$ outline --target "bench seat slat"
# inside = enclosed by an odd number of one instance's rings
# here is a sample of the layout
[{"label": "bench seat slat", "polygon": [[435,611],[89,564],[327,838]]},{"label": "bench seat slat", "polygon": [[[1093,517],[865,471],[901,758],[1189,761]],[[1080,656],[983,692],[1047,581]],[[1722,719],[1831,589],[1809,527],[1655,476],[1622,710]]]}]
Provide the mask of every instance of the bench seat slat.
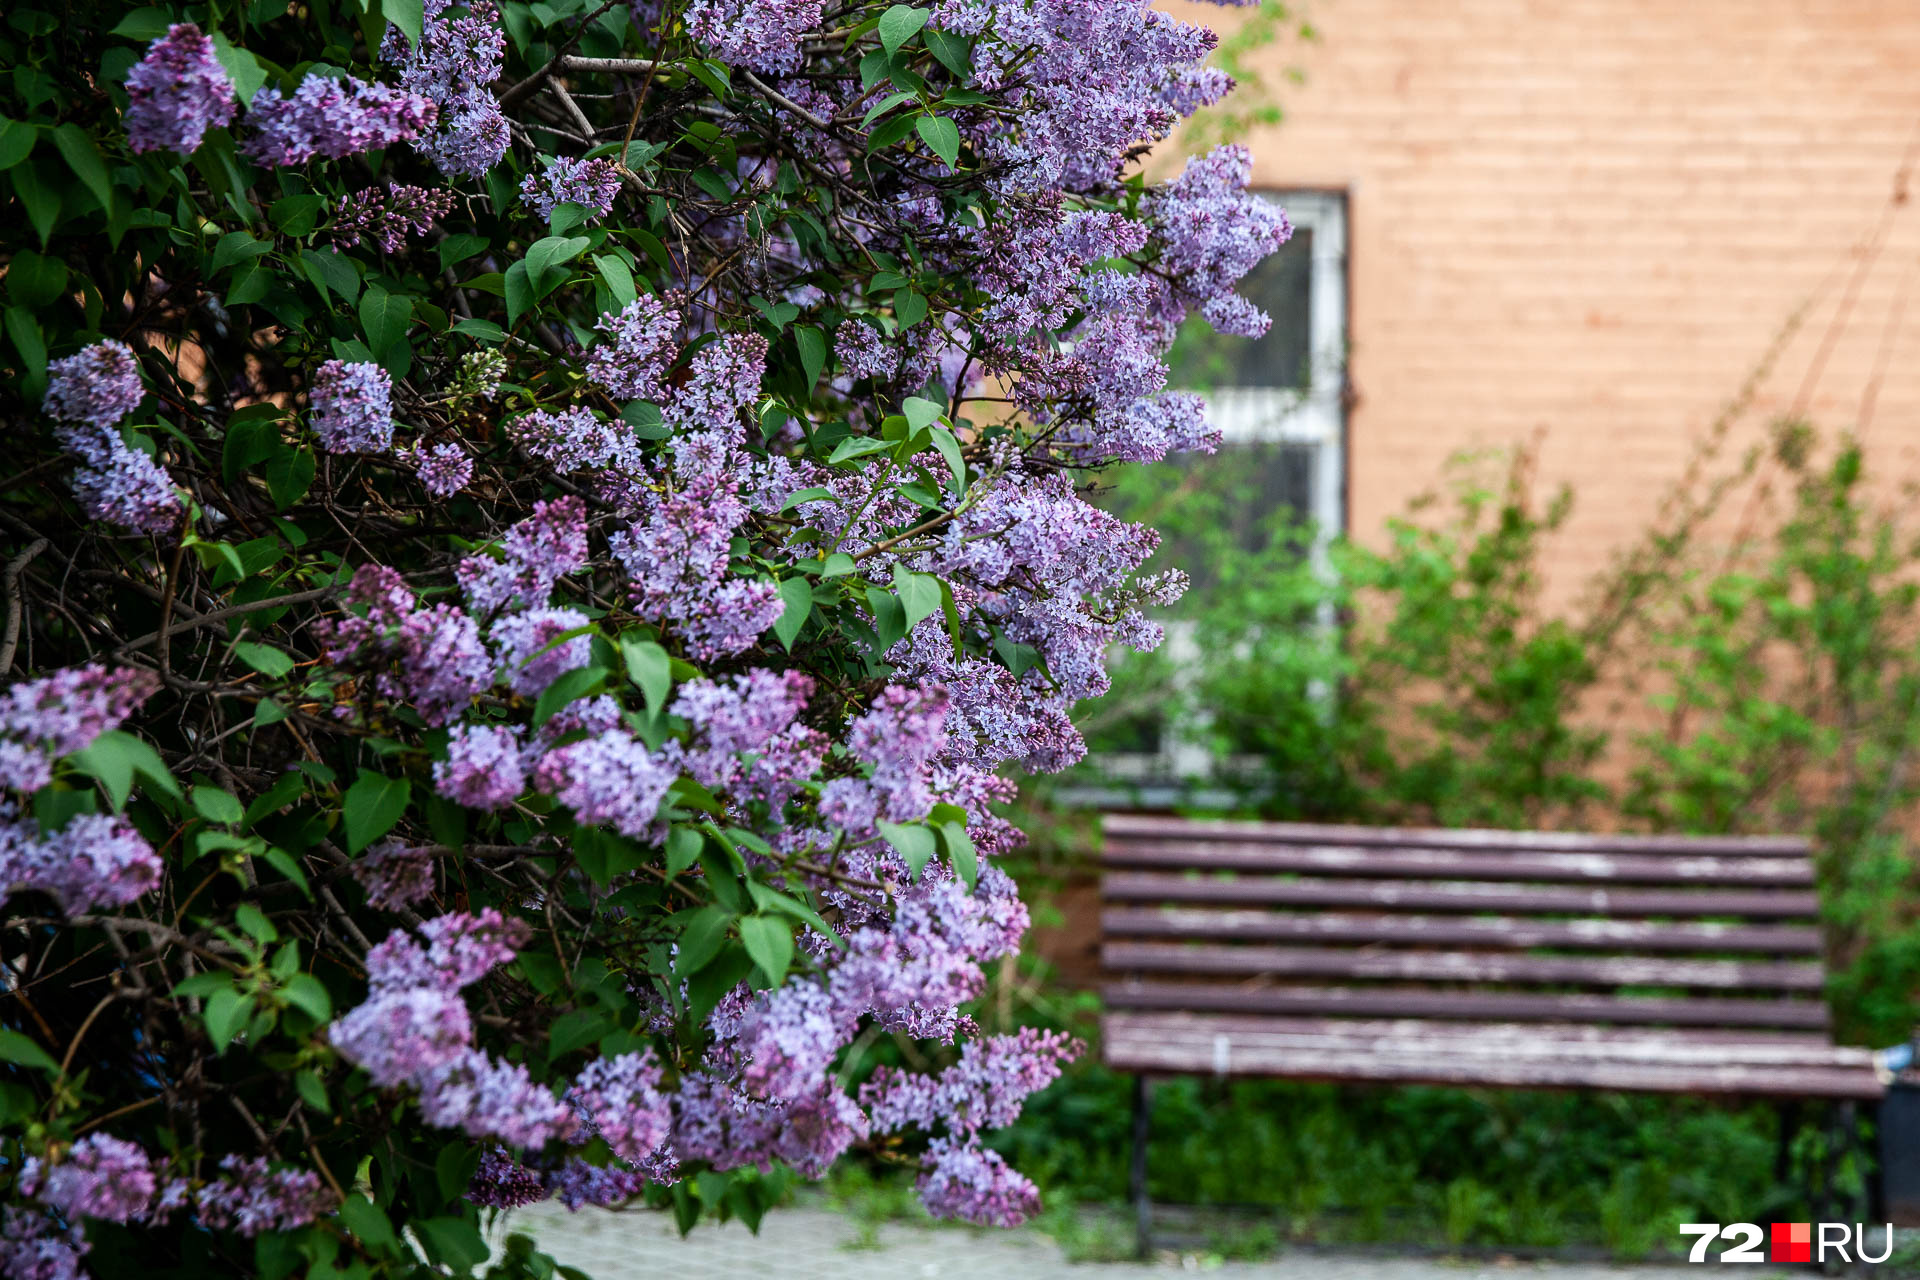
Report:
[{"label": "bench seat slat", "polygon": [[1578,1053],[1579,1045],[1542,1044],[1531,1054],[1515,1043],[1485,1052],[1469,1052],[1431,1040],[1432,1051],[1421,1051],[1418,1041],[1398,1042],[1391,1052],[1369,1053],[1352,1042],[1261,1042],[1188,1022],[1158,1027],[1110,1018],[1103,1044],[1103,1059],[1112,1069],[1148,1073],[1279,1075],[1287,1078],[1348,1082],[1507,1087],[1611,1089],[1628,1091],[1874,1099],[1882,1092],[1870,1066],[1840,1055],[1829,1064],[1793,1062],[1635,1060]]},{"label": "bench seat slat", "polygon": [[1102,877],[1102,895],[1111,900],[1294,906],[1330,906],[1438,911],[1608,915],[1812,919],[1818,915],[1818,896],[1807,891],[1717,888],[1691,892],[1560,886],[1515,886],[1488,883],[1345,879],[1288,880],[1272,877],[1241,876],[1229,879],[1162,872],[1111,872]]},{"label": "bench seat slat", "polygon": [[1109,867],[1336,875],[1349,877],[1513,882],[1696,885],[1750,884],[1759,887],[1800,887],[1814,884],[1812,865],[1804,858],[1688,854],[1544,853],[1487,853],[1457,850],[1325,845],[1305,846],[1171,840],[1110,844],[1101,859]]},{"label": "bench seat slat", "polygon": [[1281,823],[1193,820],[1160,815],[1106,814],[1101,825],[1109,844],[1142,839],[1237,842],[1253,839],[1266,844],[1342,844],[1397,848],[1444,848],[1481,851],[1508,850],[1643,853],[1685,852],[1762,856],[1807,857],[1810,842],[1799,836],[1675,836],[1479,829],[1377,828],[1339,824]]},{"label": "bench seat slat", "polygon": [[1574,1020],[1606,1025],[1663,1025],[1736,1028],[1801,1028],[1820,1031],[1829,1026],[1829,1010],[1821,1000],[1640,997],[1578,993],[1545,994],[1507,991],[1438,992],[1428,989],[1337,987],[1285,987],[1133,982],[1110,984],[1101,991],[1106,1009],[1181,1010],[1338,1016],[1562,1022]]},{"label": "bench seat slat", "polygon": [[1409,981],[1702,988],[1728,990],[1820,991],[1825,985],[1821,965],[1813,963],[1690,960],[1659,957],[1522,955],[1459,951],[1396,952],[1309,947],[1235,946],[1108,942],[1102,948],[1103,964],[1110,970],[1213,974],[1249,974]]},{"label": "bench seat slat", "polygon": [[1744,952],[1815,955],[1822,949],[1819,931],[1811,926],[1791,926],[1607,919],[1535,920],[1520,918],[1439,917],[1394,914],[1280,913],[1252,910],[1149,908],[1109,908],[1102,913],[1101,928],[1106,936],[1133,938],[1187,938],[1216,941],[1308,941],[1419,946],[1492,946],[1521,949],[1556,948],[1587,950],[1678,952]]},{"label": "bench seat slat", "polygon": [[1822,1034],[1725,1029],[1608,1027],[1570,1023],[1451,1022],[1420,1019],[1323,1019],[1221,1014],[1126,1012],[1111,1016],[1108,1029],[1120,1036],[1151,1035],[1169,1038],[1228,1035],[1235,1046],[1337,1046],[1356,1053],[1393,1056],[1518,1054],[1528,1056],[1671,1063],[1714,1062],[1872,1067],[1872,1052],[1861,1048],[1833,1046]]}]

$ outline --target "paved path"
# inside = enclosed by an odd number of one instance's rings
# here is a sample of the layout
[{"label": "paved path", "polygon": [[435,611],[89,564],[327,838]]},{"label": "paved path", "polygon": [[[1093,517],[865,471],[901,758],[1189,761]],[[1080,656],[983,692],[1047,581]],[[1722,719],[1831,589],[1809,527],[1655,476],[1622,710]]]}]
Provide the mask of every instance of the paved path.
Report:
[{"label": "paved path", "polygon": [[[550,1203],[511,1214],[503,1229],[532,1235],[558,1261],[581,1268],[596,1280],[781,1280],[786,1277],[829,1277],[833,1280],[1027,1280],[1059,1276],[1074,1280],[1149,1280],[1154,1276],[1193,1271],[1246,1280],[1571,1280],[1701,1280],[1701,1267],[1507,1262],[1485,1263],[1296,1251],[1262,1262],[1229,1262],[1165,1256],[1157,1264],[1069,1263],[1053,1243],[1033,1231],[993,1232],[892,1223],[879,1227],[877,1244],[860,1245],[860,1228],[846,1217],[822,1208],[790,1208],[770,1214],[757,1237],[738,1224],[699,1227],[683,1242],[667,1215],[642,1210],[617,1213],[589,1210],[574,1214]],[[1752,1274],[1750,1280],[1772,1280],[1781,1273],[1771,1267]]]}]

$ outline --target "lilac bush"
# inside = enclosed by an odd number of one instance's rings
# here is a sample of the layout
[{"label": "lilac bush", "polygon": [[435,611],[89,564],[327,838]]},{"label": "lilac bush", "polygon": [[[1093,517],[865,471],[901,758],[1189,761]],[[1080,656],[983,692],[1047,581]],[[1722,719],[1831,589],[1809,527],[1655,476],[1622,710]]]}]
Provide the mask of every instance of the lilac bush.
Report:
[{"label": "lilac bush", "polygon": [[1233,284],[1288,235],[1284,215],[1247,193],[1248,157],[1222,148],[1156,186],[1134,162],[1224,89],[1207,31],[1128,0],[969,0],[837,10],[815,3],[388,5],[386,27],[339,9],[160,12],[82,3],[0,83],[7,410],[17,451],[0,502],[6,601],[0,624],[0,873],[9,1000],[0,1004],[0,1275],[467,1273],[483,1265],[482,1215],[544,1199],[758,1220],[786,1172],[816,1178],[851,1151],[906,1164],[934,1214],[1002,1226],[1032,1214],[1039,1192],[988,1143],[1080,1048],[1057,1034],[985,1035],[970,1013],[992,967],[1017,953],[1029,916],[999,860],[1021,841],[1005,812],[1018,772],[1066,768],[1084,753],[1071,709],[1106,690],[1109,651],[1159,642],[1143,610],[1179,595],[1180,575],[1140,575],[1157,537],[1088,503],[1090,472],[1213,444],[1198,399],[1168,390],[1164,353],[1189,312],[1235,334],[1265,327]]}]

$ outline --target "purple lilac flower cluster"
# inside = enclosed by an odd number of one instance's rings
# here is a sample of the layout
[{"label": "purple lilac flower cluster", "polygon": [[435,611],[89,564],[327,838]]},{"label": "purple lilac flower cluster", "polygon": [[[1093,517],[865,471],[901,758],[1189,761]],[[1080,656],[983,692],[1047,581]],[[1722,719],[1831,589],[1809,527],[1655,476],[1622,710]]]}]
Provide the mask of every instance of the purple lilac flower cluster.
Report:
[{"label": "purple lilac flower cluster", "polygon": [[900,354],[892,348],[877,325],[865,319],[854,318],[843,322],[835,332],[835,352],[850,379],[872,378],[888,382],[899,372]]},{"label": "purple lilac flower cluster", "polygon": [[692,0],[683,17],[689,35],[708,47],[723,62],[765,73],[785,73],[799,68],[803,36],[819,27],[825,8],[823,0]]},{"label": "purple lilac flower cluster", "polygon": [[363,237],[378,244],[387,253],[396,253],[408,239],[427,235],[437,220],[446,216],[453,204],[453,192],[388,182],[385,187],[366,187],[341,199],[327,233],[334,245],[351,245]]},{"label": "purple lilac flower cluster", "polygon": [[97,663],[63,669],[40,679],[21,681],[0,693],[0,787],[30,792],[51,783],[53,760],[84,749],[103,733],[118,728],[159,686],[158,678],[139,668],[113,668]]},{"label": "purple lilac flower cluster", "polygon": [[417,450],[414,455],[416,474],[424,488],[435,497],[445,498],[456,494],[471,482],[474,472],[473,458],[460,446],[451,441]]},{"label": "purple lilac flower cluster", "polygon": [[16,817],[10,806],[0,804],[0,901],[12,892],[39,891],[54,897],[69,915],[86,913],[101,905],[126,905],[158,886],[163,864],[147,841],[120,815],[78,814],[55,832],[44,832],[32,818]]},{"label": "purple lilac flower cluster", "polygon": [[390,376],[378,365],[365,362],[348,363],[334,358],[324,363],[316,372],[310,389],[311,421],[323,447],[331,453],[388,451],[392,447],[393,431]]},{"label": "purple lilac flower cluster", "polygon": [[427,0],[423,13],[423,37],[417,49],[397,27],[389,26],[380,51],[383,61],[401,68],[401,84],[437,106],[439,131],[415,142],[416,148],[446,174],[479,178],[501,160],[509,144],[510,128],[497,100],[488,87],[500,76],[504,63],[505,41],[495,6],[480,0],[455,16],[453,0]]},{"label": "purple lilac flower cluster", "polygon": [[0,1211],[0,1274],[11,1280],[89,1280],[81,1262],[90,1248],[79,1223],[57,1223],[51,1215],[9,1206]]},{"label": "purple lilac flower cluster", "polygon": [[153,41],[143,59],[128,74],[125,82],[129,100],[125,123],[130,148],[136,153],[166,148],[183,155],[196,151],[206,130],[226,125],[237,110],[234,86],[217,60],[214,42],[193,23],[172,24],[165,35]]},{"label": "purple lilac flower cluster", "polygon": [[300,166],[315,158],[339,159],[414,138],[434,124],[437,109],[432,101],[414,92],[348,78],[337,79],[310,72],[290,98],[270,86],[259,89],[248,109],[252,133],[242,149],[249,158],[267,167]]},{"label": "purple lilac flower cluster", "polygon": [[437,1127],[460,1129],[477,1139],[495,1139],[513,1146],[534,1147],[575,1134],[579,1123],[572,1109],[531,1078],[524,1066],[496,1059],[472,1046],[472,1022],[460,991],[510,959],[529,934],[525,925],[490,908],[479,913],[440,916],[420,927],[425,944],[398,930],[369,953],[370,998],[331,1025],[327,1035],[336,1049],[383,1087],[405,1086],[417,1091],[422,1117]]},{"label": "purple lilac flower cluster", "polygon": [[[676,333],[682,321],[678,297],[660,298],[642,295],[618,312],[601,317],[595,328],[609,339],[590,349],[586,366],[588,377],[618,399],[658,400],[663,396],[662,381],[677,352]],[[629,468],[639,466],[637,456],[626,463]],[[609,465],[603,461],[593,465]]]},{"label": "purple lilac flower cluster", "polygon": [[526,175],[520,189],[521,202],[543,219],[551,218],[555,206],[565,202],[580,205],[588,211],[588,222],[596,221],[610,211],[622,185],[619,171],[605,159],[578,160],[570,157],[545,156],[543,173]]},{"label": "purple lilac flower cluster", "polygon": [[168,474],[149,454],[130,445],[116,426],[138,406],[144,394],[136,357],[125,344],[108,339],[49,365],[49,383],[42,410],[66,424],[55,431],[58,442],[81,461],[69,483],[88,516],[140,534],[170,533],[182,519],[183,506]]},{"label": "purple lilac flower cluster", "polygon": [[318,1174],[309,1170],[271,1168],[267,1159],[229,1154],[220,1159],[220,1176],[201,1186],[193,1198],[199,1222],[215,1230],[231,1230],[246,1238],[274,1231],[285,1231],[304,1226],[333,1211],[338,1205],[335,1195],[323,1185]]}]

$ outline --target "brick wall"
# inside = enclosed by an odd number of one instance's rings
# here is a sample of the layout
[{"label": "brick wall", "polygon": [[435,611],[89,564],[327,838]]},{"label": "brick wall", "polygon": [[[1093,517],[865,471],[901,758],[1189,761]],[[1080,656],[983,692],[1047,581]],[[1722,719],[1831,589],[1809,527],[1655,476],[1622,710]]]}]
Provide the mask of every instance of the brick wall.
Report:
[{"label": "brick wall", "polygon": [[[1555,590],[1565,591],[1600,567],[1683,465],[1690,446],[1798,312],[1804,316],[1749,417],[1745,438],[1798,400],[1825,426],[1854,426],[1875,367],[1885,367],[1866,437],[1885,475],[1920,476],[1920,296],[1920,208],[1889,200],[1903,163],[1920,140],[1920,3],[1858,0],[1311,0],[1305,10],[1323,35],[1317,45],[1283,41],[1258,53],[1288,118],[1249,137],[1261,184],[1344,188],[1350,194],[1350,527],[1367,537],[1436,476],[1450,452],[1541,435],[1541,480],[1578,482],[1579,505],[1555,564]],[[1236,20],[1232,9],[1174,4],[1174,11],[1221,28]],[[1305,72],[1304,85],[1284,84],[1287,67]]]},{"label": "brick wall", "polygon": [[[1538,438],[1542,488],[1574,482],[1578,505],[1549,562],[1548,599],[1566,603],[1644,525],[1661,493],[1680,475],[1693,444],[1800,316],[1731,443],[1758,441],[1768,421],[1797,407],[1826,427],[1860,427],[1887,494],[1920,476],[1920,295],[1920,208],[1894,195],[1920,141],[1920,3],[1906,0],[1307,0],[1303,10],[1323,35],[1315,45],[1284,40],[1255,54],[1287,119],[1248,138],[1262,185],[1340,187],[1350,194],[1350,530],[1368,541],[1462,449]],[[1224,29],[1236,11],[1174,2],[1173,12]]]}]

